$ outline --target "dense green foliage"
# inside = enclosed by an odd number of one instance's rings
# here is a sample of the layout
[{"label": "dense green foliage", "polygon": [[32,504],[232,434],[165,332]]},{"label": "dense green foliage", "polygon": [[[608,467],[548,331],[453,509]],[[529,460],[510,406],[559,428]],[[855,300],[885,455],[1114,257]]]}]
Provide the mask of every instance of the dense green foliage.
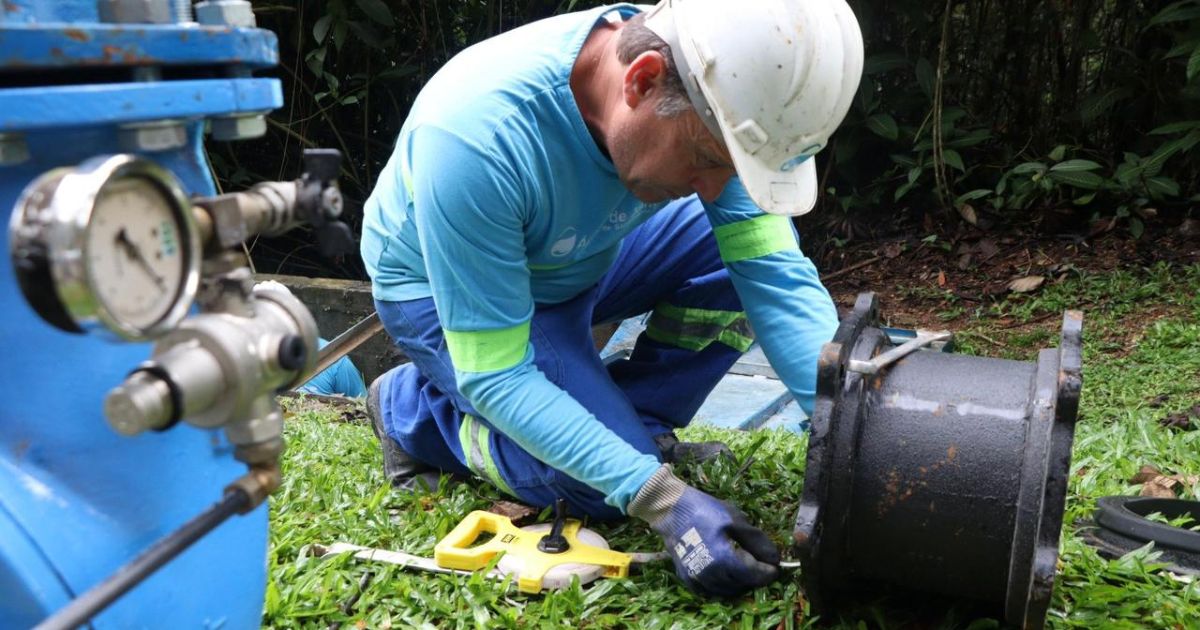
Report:
[{"label": "dense green foliage", "polygon": [[[685,591],[667,564],[650,565],[629,580],[609,580],[545,595],[529,596],[480,577],[452,577],[411,571],[339,557],[321,560],[302,557],[304,545],[340,541],[431,555],[435,543],[472,509],[484,509],[503,495],[481,483],[445,483],[436,494],[416,497],[394,492],[383,481],[378,444],[367,425],[341,423],[339,411],[307,410],[288,416],[284,487],[271,500],[269,575],[263,620],[266,627],[473,628],[804,628],[999,628],[995,619],[981,618],[968,606],[932,602],[918,612],[877,595],[820,620],[813,617],[794,574],[733,602],[705,600]],[[1200,468],[1200,430],[1182,431],[1160,426],[1161,418],[1200,404],[1200,267],[1163,266],[1143,271],[1079,276],[1036,296],[1014,296],[982,312],[959,339],[964,352],[994,354],[995,342],[1003,342],[1003,356],[1030,362],[1039,348],[1056,344],[1057,313],[1067,307],[1085,309],[1084,382],[1075,441],[1058,571],[1048,628],[1192,628],[1200,617],[1200,582],[1182,583],[1160,569],[1154,549],[1144,548],[1117,560],[1104,560],[1077,536],[1077,522],[1091,515],[1096,497],[1139,493],[1129,480],[1145,464],[1167,475],[1194,476]],[[786,432],[742,432],[690,426],[685,438],[727,440],[739,460],[689,468],[684,474],[695,486],[738,504],[780,544],[787,543],[803,485],[806,439]],[[616,548],[631,551],[658,550],[658,538],[639,522],[595,526]],[[1009,319],[1034,322],[1035,336],[1003,326]],[[1183,483],[1182,496],[1200,500],[1200,485]]]},{"label": "dense green foliage", "polygon": [[1083,208],[1074,214],[1127,217],[1137,237],[1146,207],[1184,207],[1200,198],[1194,195],[1200,179],[1200,113],[1200,2],[1116,2],[1111,0],[1001,1],[928,3],[905,0],[853,3],[863,24],[868,56],[863,84],[855,107],[831,151],[832,174],[824,208],[830,217],[842,213],[870,216],[873,210],[896,208],[959,210],[970,223],[980,222],[985,208],[1001,219],[1028,221],[1031,212]]},{"label": "dense green foliage", "polygon": [[[927,229],[961,213],[965,220],[983,226],[1006,221],[1025,223],[1048,212],[1071,214],[1082,222],[1095,215],[1118,219],[1138,237],[1146,217],[1187,212],[1200,198],[1200,0],[996,0],[929,2],[921,0],[850,0],[862,24],[867,55],[865,76],[855,106],[831,146],[817,158],[825,191],[806,229],[831,228],[833,236],[850,239],[872,226],[892,226],[882,217],[925,218]],[[360,207],[388,155],[411,101],[428,78],[450,57],[471,43],[554,13],[598,5],[597,0],[300,0],[296,2],[254,2],[260,25],[279,34],[286,106],[271,115],[271,130],[264,140],[210,148],[215,168],[227,189],[262,179],[295,176],[301,146],[336,146],[348,156],[343,175],[352,225],[357,229]],[[292,272],[361,278],[361,266],[353,257],[334,263],[317,260],[296,236],[289,240],[259,244],[254,253],[265,271],[276,271],[290,257]]]}]

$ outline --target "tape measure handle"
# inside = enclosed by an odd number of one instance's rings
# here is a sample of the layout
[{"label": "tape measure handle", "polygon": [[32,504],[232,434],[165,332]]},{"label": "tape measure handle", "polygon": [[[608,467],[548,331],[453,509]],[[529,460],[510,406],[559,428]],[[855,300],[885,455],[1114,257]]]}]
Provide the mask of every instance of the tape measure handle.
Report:
[{"label": "tape measure handle", "polygon": [[472,571],[484,568],[501,549],[487,543],[472,548],[473,543],[484,533],[498,534],[507,525],[511,528],[511,522],[508,518],[484,511],[477,510],[470,513],[435,546],[435,560],[440,567]]}]

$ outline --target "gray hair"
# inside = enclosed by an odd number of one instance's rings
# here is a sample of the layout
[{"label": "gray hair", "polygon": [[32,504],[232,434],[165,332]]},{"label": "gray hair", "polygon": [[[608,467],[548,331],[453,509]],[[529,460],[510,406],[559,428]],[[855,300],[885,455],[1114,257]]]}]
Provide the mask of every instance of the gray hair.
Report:
[{"label": "gray hair", "polygon": [[674,62],[672,51],[667,43],[644,25],[645,13],[640,13],[626,21],[619,35],[616,52],[618,59],[624,64],[629,64],[641,54],[645,52],[654,51],[662,55],[666,62],[667,71],[662,84],[663,90],[655,108],[655,113],[664,118],[673,118],[693,109],[681,78]]}]

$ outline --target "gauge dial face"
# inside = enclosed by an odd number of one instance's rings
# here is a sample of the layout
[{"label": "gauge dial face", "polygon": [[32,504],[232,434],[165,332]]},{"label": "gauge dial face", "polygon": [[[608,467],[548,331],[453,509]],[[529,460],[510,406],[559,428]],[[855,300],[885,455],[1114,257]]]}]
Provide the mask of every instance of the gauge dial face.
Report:
[{"label": "gauge dial face", "polygon": [[158,185],[142,177],[130,176],[109,181],[97,194],[88,225],[84,247],[85,266],[95,299],[118,321],[132,329],[148,329],[171,313],[186,279],[186,251],[181,240],[182,231],[175,206]]},{"label": "gauge dial face", "polygon": [[70,333],[91,333],[133,341],[152,339],[174,328],[189,312],[199,283],[200,248],[188,198],[171,172],[149,161],[129,154],[95,156],[76,167],[57,168],[30,182],[17,201],[9,228],[10,249],[19,284],[28,302],[48,323]]}]

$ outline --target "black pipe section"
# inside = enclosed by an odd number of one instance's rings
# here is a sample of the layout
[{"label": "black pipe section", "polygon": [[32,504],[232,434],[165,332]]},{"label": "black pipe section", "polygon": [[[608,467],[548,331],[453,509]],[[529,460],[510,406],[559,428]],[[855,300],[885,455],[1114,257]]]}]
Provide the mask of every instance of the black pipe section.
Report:
[{"label": "black pipe section", "polygon": [[104,580],[37,625],[33,630],[70,630],[81,626],[108,607],[111,603],[136,586],[165,564],[233,515],[241,512],[250,506],[251,500],[248,494],[240,488],[234,487],[226,491],[222,499],[165,537],[151,545],[133,560],[119,568]]},{"label": "black pipe section", "polygon": [[1034,363],[974,357],[924,350],[913,353],[872,375],[851,371],[851,361],[868,361],[893,347],[881,328],[874,294],[860,294],[854,310],[822,350],[803,493],[794,534],[805,590],[818,610],[856,591],[861,583],[881,583],[908,589],[977,600],[991,606],[1014,627],[1042,628],[1052,589],[1081,381],[1081,313],[1066,312],[1059,350],[1043,349]]}]

